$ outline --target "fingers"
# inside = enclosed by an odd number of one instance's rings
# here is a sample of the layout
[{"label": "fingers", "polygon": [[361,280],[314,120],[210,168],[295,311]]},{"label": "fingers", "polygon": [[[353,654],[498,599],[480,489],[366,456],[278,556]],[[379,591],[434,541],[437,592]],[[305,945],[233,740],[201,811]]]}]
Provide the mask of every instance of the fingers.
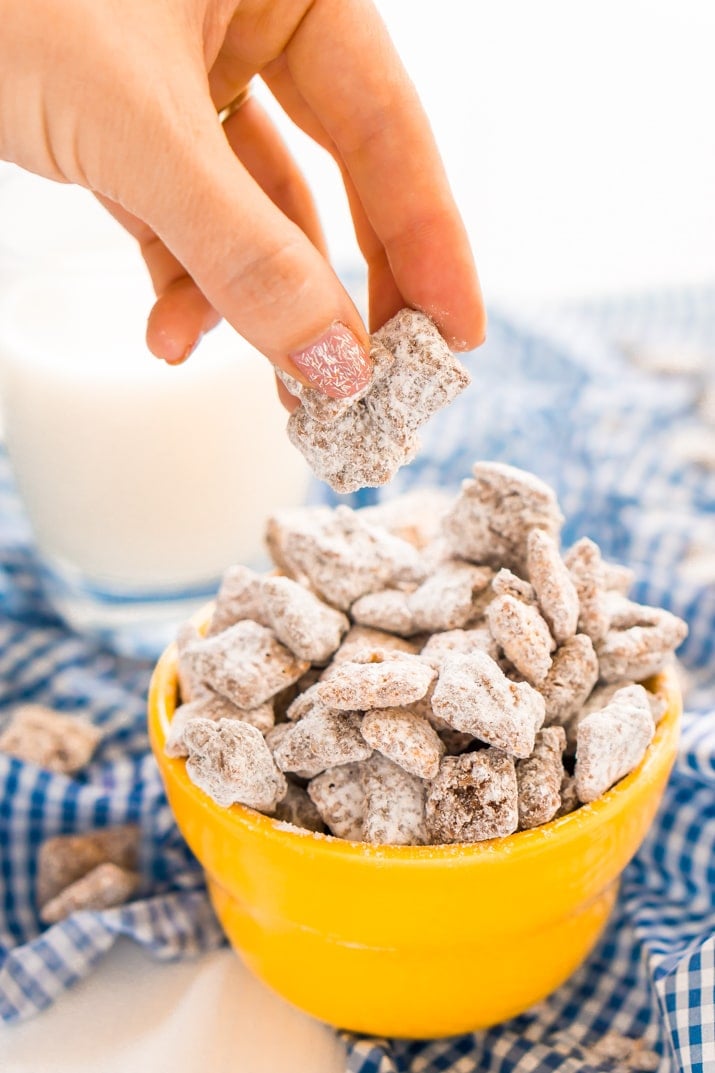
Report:
[{"label": "fingers", "polygon": [[483,341],[485,321],[481,292],[468,240],[452,196],[429,125],[414,89],[373,6],[365,0],[315,0],[286,47],[286,66],[267,69],[266,76],[290,112],[290,94],[280,95],[289,78],[307,107],[313,112],[345,165],[369,224],[385,252],[386,260],[400,294],[409,303],[431,314],[453,346],[464,349]]}]

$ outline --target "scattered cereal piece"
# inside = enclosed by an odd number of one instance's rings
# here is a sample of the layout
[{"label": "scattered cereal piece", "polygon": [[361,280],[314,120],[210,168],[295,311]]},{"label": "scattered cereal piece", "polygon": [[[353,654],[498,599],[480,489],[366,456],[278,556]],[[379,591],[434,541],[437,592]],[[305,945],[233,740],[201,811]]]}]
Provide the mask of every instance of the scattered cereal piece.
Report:
[{"label": "scattered cereal piece", "polygon": [[486,615],[492,635],[508,659],[530,684],[537,685],[544,681],[552,664],[551,653],[555,646],[548,627],[537,607],[523,602],[510,595],[496,596],[487,609]]},{"label": "scattered cereal piece", "polygon": [[526,544],[528,533],[532,528],[540,528],[557,539],[563,520],[554,492],[535,476],[505,464],[493,462],[477,462],[473,468],[474,479],[463,481],[461,492],[450,512],[445,517],[444,528],[454,554],[477,563],[489,565],[497,570],[504,566],[522,575],[526,566]]},{"label": "scattered cereal piece", "polygon": [[661,1059],[656,1052],[647,1047],[644,1040],[623,1035],[615,1030],[611,1030],[589,1047],[585,1047],[587,1061],[595,1066],[601,1066],[605,1063],[617,1073],[654,1073],[661,1067]]},{"label": "scattered cereal piece", "polygon": [[561,558],[557,542],[549,534],[537,529],[531,529],[527,539],[527,567],[530,580],[536,594],[539,606],[557,644],[561,644],[575,635],[579,616],[579,598],[573,581],[565,564]]},{"label": "scattered cereal piece", "polygon": [[425,787],[424,782],[377,752],[359,766],[360,779],[365,798],[364,838],[366,842],[387,845],[420,845],[429,842],[424,813],[425,803]]},{"label": "scattered cereal piece", "polygon": [[208,637],[214,635],[243,620],[249,619],[265,626],[270,625],[266,617],[263,598],[263,576],[244,565],[233,565],[224,572],[216,599],[212,616],[207,632]]},{"label": "scattered cereal piece", "polygon": [[566,554],[565,562],[575,586],[579,601],[578,632],[588,635],[595,644],[604,638],[609,626],[609,618],[605,604],[606,582],[606,570],[598,546],[588,538],[582,538],[573,545]]},{"label": "scattered cereal piece", "polygon": [[544,722],[545,706],[543,697],[527,683],[511,683],[497,665],[486,653],[476,652],[469,655],[455,655],[444,662],[432,699],[433,711],[453,728],[467,733],[514,756],[527,758],[533,750],[536,732]]},{"label": "scattered cereal piece", "polygon": [[360,764],[348,764],[327,770],[310,781],[307,791],[324,822],[334,836],[354,841],[363,840],[366,802],[359,775]]},{"label": "scattered cereal piece", "polygon": [[101,864],[109,862],[124,870],[133,871],[137,866],[140,832],[136,825],[121,825],[77,834],[56,836],[45,841],[39,849],[37,872],[37,904],[42,908],[69,886]]},{"label": "scattered cereal piece", "polygon": [[361,717],[355,712],[337,711],[318,705],[297,722],[288,725],[288,730],[273,749],[273,759],[281,771],[299,772],[304,777],[311,778],[328,768],[367,759],[373,751],[361,734]]},{"label": "scattered cereal piece", "polygon": [[217,723],[218,719],[239,719],[255,727],[264,734],[274,725],[274,711],[272,702],[268,701],[255,709],[247,710],[238,708],[224,697],[215,693],[207,693],[196,700],[180,706],[174,711],[165,745],[165,755],[172,757],[184,757],[188,755],[188,749],[184,740],[184,732],[187,725],[194,718],[205,718]]},{"label": "scattered cereal piece", "polygon": [[418,632],[420,628],[416,624],[411,608],[408,593],[398,589],[385,589],[378,592],[366,594],[358,599],[351,607],[351,615],[355,622],[370,627],[408,637]]},{"label": "scattered cereal piece", "polygon": [[404,708],[384,708],[367,711],[361,725],[362,736],[369,745],[410,773],[424,779],[434,778],[439,768],[440,761],[445,749],[436,732],[427,720]]},{"label": "scattered cereal piece", "polygon": [[246,723],[236,720],[220,720],[216,723],[206,719],[194,719],[189,722],[184,731],[184,737],[189,753],[186,763],[186,771],[192,781],[218,804],[227,807],[235,803],[240,803],[260,810],[271,811],[287,791],[286,779],[275,765],[270,750],[259,730]]},{"label": "scattered cereal piece", "polygon": [[566,743],[566,734],[561,726],[545,727],[537,733],[534,750],[530,757],[516,761],[516,771],[518,790],[519,829],[527,829],[549,822],[556,814],[562,804],[561,787],[565,773],[562,758]]},{"label": "scattered cereal piece", "polygon": [[317,808],[305,790],[289,781],[286,794],[277,804],[273,814],[274,818],[285,823],[289,823],[299,828],[315,832],[325,832],[326,827]]},{"label": "scattered cereal piece", "polygon": [[65,919],[73,913],[82,910],[100,911],[124,904],[134,894],[140,883],[140,875],[110,862],[105,862],[98,865],[72,883],[44,905],[40,912],[40,919],[47,924],[53,924]]},{"label": "scattered cereal piece", "polygon": [[323,679],[315,689],[321,701],[329,707],[345,710],[366,711],[371,708],[404,707],[423,697],[436,676],[435,670],[415,655],[396,653],[394,658],[379,659],[374,662],[345,661],[334,667],[329,677]]},{"label": "scattered cereal piece", "polygon": [[243,620],[214,636],[195,641],[186,653],[186,662],[190,662],[195,676],[240,708],[249,709],[260,706],[288,685],[298,680],[310,665],[308,661],[297,659],[284,645],[280,644],[271,630],[250,620]]},{"label": "scattered cereal piece", "polygon": [[356,652],[363,652],[369,649],[376,655],[383,655],[389,652],[404,652],[410,654],[418,654],[420,646],[420,641],[410,641],[387,632],[358,624],[352,626],[345,636],[341,645],[334,655],[332,663],[336,664],[351,661]]},{"label": "scattered cereal piece", "polygon": [[281,642],[299,658],[315,663],[325,663],[338,647],[350,624],[346,615],[324,603],[308,590],[291,579],[284,577],[270,577],[263,580],[262,593],[267,622]]},{"label": "scattered cereal piece", "polygon": [[605,708],[591,713],[580,721],[578,726],[575,775],[577,796],[584,803],[594,801],[639,764],[654,734],[655,727],[645,690],[641,687],[629,687],[616,693]]},{"label": "scattered cereal piece", "polygon": [[420,653],[421,657],[438,671],[447,657],[452,654],[469,654],[475,651],[485,652],[495,661],[498,657],[498,647],[487,627],[477,627],[469,630],[458,629],[437,633],[431,636]]},{"label": "scattered cereal piece", "polygon": [[[686,623],[668,611],[650,608],[641,608],[637,623],[624,628],[611,628],[597,647],[601,679],[606,682],[628,679],[642,680],[663,669],[674,651],[686,637],[688,630]],[[630,605],[635,609],[640,605]]]},{"label": "scattered cereal piece", "polygon": [[492,591],[495,596],[509,595],[525,603],[536,604],[536,594],[531,583],[519,577],[509,569],[501,568],[494,576],[492,582]]},{"label": "scattered cereal piece", "polygon": [[102,736],[101,731],[86,720],[79,717],[66,715],[37,704],[25,704],[15,709],[8,724],[0,735],[0,751],[25,762],[32,763],[46,770],[65,775],[73,774],[81,770],[90,760]]},{"label": "scattered cereal piece", "polygon": [[539,691],[546,701],[546,723],[565,725],[573,715],[580,710],[597,682],[599,673],[598,660],[591,640],[588,635],[579,633],[562,644],[554,655],[551,667],[545,679],[539,686]]},{"label": "scattered cereal piece", "polygon": [[517,830],[519,820],[517,782],[514,760],[497,749],[488,748],[476,752],[446,757],[442,760],[439,773],[427,791],[426,814],[433,842],[440,844],[481,841],[511,834]]},{"label": "scattered cereal piece", "polygon": [[437,568],[408,598],[408,604],[413,616],[416,629],[433,632],[465,627],[474,617],[478,610],[476,599],[487,590],[493,576],[492,569],[450,559]]}]

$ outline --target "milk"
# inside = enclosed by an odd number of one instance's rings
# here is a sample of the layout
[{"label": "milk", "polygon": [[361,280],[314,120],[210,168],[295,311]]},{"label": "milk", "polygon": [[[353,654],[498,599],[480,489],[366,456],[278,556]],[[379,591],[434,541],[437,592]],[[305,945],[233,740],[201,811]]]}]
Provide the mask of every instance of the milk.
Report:
[{"label": "milk", "polygon": [[114,273],[105,266],[91,275],[82,270],[24,273],[0,301],[0,387],[6,439],[16,477],[45,564],[50,594],[72,626],[104,636],[123,650],[154,652],[178,620],[215,589],[221,571],[231,563],[261,561],[264,519],[271,510],[303,501],[308,479],[305,462],[285,438],[286,413],[277,400],[272,370],[267,361],[225,324],[209,334],[184,366],[170,368],[150,354],[143,340],[152,294],[140,264]]}]

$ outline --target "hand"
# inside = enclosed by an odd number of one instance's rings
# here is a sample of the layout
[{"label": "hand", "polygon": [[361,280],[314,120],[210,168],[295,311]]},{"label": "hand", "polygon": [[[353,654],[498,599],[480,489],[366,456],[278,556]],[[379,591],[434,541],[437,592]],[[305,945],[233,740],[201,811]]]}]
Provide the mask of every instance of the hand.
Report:
[{"label": "hand", "polygon": [[334,156],[344,179],[360,246],[369,267],[370,328],[375,329],[405,303],[433,317],[454,349],[468,349],[483,341],[485,316],[471,252],[424,111],[370,0],[22,0],[0,0],[0,156],[52,179],[80,184],[93,191],[139,242],[158,296],[146,330],[150,350],[171,363],[185,359],[203,334],[223,317],[276,365],[332,396],[351,393],[369,379],[368,332],[328,263],[315,206],[305,182],[264,109],[251,97],[221,126],[216,114],[259,74],[290,117]]}]

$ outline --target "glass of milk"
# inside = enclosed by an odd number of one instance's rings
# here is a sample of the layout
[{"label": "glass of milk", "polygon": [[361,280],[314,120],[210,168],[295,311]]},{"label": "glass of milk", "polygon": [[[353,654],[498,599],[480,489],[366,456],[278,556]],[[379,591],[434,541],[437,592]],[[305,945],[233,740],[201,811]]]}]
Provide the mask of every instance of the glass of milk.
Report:
[{"label": "glass of milk", "polygon": [[286,415],[277,399],[272,371],[267,361],[225,324],[208,335],[185,365],[170,368],[150,354],[144,342],[145,322],[153,298],[142,264],[116,266],[116,259],[80,261],[70,266],[46,265],[18,273],[0,298],[0,394],[6,440],[17,483],[35,534],[49,596],[70,627],[96,637],[125,654],[153,657],[173,634],[178,624],[215,592],[221,572],[235,561],[261,565],[264,521],[270,510],[302,502],[309,480],[304,460],[286,440]]}]

